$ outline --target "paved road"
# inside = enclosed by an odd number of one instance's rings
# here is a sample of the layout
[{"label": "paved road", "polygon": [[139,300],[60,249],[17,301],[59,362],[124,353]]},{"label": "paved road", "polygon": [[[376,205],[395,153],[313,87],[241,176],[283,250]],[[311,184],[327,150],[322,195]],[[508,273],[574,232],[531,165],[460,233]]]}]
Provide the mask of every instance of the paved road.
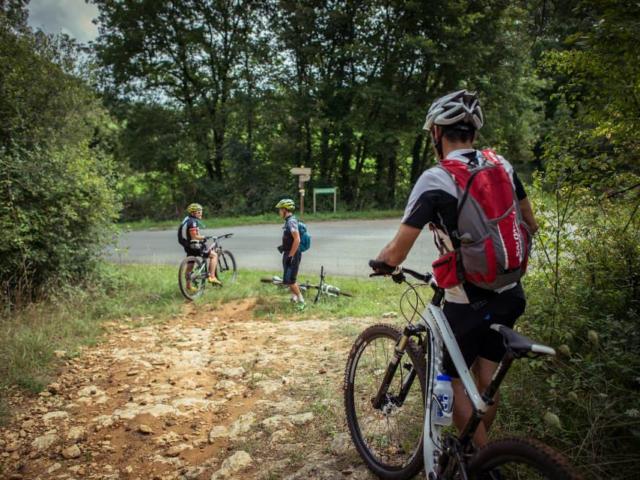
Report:
[{"label": "paved road", "polygon": [[[309,273],[318,272],[322,264],[330,275],[368,275],[369,271],[367,264],[394,235],[399,224],[399,220],[360,220],[354,221],[313,222],[307,224],[312,238],[312,248],[303,255],[301,273]],[[224,241],[224,246],[233,252],[240,268],[246,268],[277,271],[281,269],[281,258],[276,249],[281,237],[281,224],[270,224],[205,230],[207,235],[218,235],[230,232],[234,233],[233,237]],[[176,230],[128,232],[122,235],[119,240],[118,248],[110,250],[109,257],[112,261],[125,263],[178,264],[185,254],[177,243]],[[437,255],[428,231],[422,234],[405,264],[418,269],[428,267]]]}]

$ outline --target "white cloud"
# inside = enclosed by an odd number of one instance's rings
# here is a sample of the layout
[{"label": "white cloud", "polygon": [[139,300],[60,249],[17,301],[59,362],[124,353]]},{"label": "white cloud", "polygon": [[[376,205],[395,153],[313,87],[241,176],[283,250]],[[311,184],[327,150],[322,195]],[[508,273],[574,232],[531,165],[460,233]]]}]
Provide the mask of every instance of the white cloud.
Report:
[{"label": "white cloud", "polygon": [[87,42],[93,40],[97,37],[97,26],[92,23],[92,20],[98,16],[98,10],[96,6],[91,4],[87,4],[84,0],[31,0],[28,7],[29,11],[29,24],[34,28],[39,28],[48,33],[56,34],[61,33],[65,33],[73,37],[82,42]]}]

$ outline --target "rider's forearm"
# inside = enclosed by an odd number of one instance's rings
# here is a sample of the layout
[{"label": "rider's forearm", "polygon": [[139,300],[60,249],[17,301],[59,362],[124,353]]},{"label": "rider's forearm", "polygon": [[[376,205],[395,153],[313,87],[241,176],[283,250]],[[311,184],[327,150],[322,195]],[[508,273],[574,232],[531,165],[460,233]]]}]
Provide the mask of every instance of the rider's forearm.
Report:
[{"label": "rider's forearm", "polygon": [[291,257],[295,255],[299,247],[300,243],[300,239],[299,237],[297,238],[294,237],[291,249],[289,253],[289,257],[290,255]]},{"label": "rider's forearm", "polygon": [[377,258],[377,260],[381,261],[391,266],[395,266],[399,265],[406,259],[407,253],[402,251],[398,249],[394,239],[382,249]]},{"label": "rider's forearm", "polygon": [[406,258],[413,245],[421,232],[421,229],[402,224],[399,229],[396,235],[382,250],[378,255],[377,260],[382,261],[388,265],[393,266],[400,265]]}]

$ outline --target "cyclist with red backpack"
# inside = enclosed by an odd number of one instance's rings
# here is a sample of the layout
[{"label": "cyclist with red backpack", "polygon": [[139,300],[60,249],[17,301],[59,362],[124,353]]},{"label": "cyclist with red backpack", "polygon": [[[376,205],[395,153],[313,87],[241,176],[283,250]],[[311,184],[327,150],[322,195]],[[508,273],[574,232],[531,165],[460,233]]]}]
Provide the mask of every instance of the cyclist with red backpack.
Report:
[{"label": "cyclist with red backpack", "polygon": [[[473,148],[477,130],[483,126],[484,117],[476,94],[461,89],[438,99],[430,106],[423,129],[429,132],[439,164],[422,173],[411,192],[402,222],[395,237],[378,255],[378,260],[396,267],[403,262],[424,227],[429,226],[441,255],[433,264],[433,273],[439,285],[446,289],[443,309],[457,340],[467,364],[473,371],[480,391],[484,391],[505,351],[500,334],[488,328],[493,322],[512,327],[525,308],[525,295],[519,281],[526,269],[532,236],[538,228],[523,186],[509,162],[491,150],[478,151]],[[443,369],[453,378],[454,398],[454,422],[458,428],[463,428],[473,409],[448,356]],[[483,418],[483,423],[473,439],[479,448],[487,443],[487,433],[496,415],[497,401]]]}]

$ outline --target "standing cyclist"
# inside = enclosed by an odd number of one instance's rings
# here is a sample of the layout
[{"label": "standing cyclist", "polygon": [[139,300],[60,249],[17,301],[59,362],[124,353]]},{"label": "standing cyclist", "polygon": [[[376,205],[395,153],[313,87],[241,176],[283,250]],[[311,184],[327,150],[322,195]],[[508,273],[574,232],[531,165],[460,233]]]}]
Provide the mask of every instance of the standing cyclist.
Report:
[{"label": "standing cyclist", "polygon": [[[497,323],[512,327],[525,308],[525,295],[518,280],[495,290],[481,288],[463,279],[459,284],[445,290],[444,312],[451,326],[467,364],[473,371],[479,390],[484,391],[505,351],[500,334],[490,329],[490,324]],[[483,115],[476,94],[462,89],[438,99],[430,106],[423,129],[430,133],[435,152],[440,163],[445,159],[461,162],[455,164],[467,172],[479,166],[486,166],[488,161],[505,169],[512,184],[507,190],[515,193],[523,221],[533,234],[538,228],[523,186],[510,164],[503,158],[488,151],[481,152],[473,148],[477,130],[483,126]],[[395,237],[379,254],[377,260],[393,267],[403,262],[423,228],[428,225],[439,248],[451,252],[460,247],[466,238],[457,236],[458,226],[459,189],[453,176],[440,164],[423,172],[413,188],[399,229]],[[444,363],[446,372],[453,377],[454,399],[454,422],[458,429],[462,429],[471,415],[472,407],[448,354]],[[474,438],[477,447],[487,444],[487,432],[496,416],[497,399],[484,416]]]},{"label": "standing cyclist", "polygon": [[302,310],[305,306],[305,302],[303,296],[297,283],[297,275],[301,260],[302,254],[300,248],[300,243],[301,239],[297,220],[293,213],[295,209],[295,204],[293,200],[289,199],[282,199],[276,205],[280,218],[284,219],[282,243],[277,249],[282,253],[283,275],[283,284],[289,286],[292,294],[291,300]]},{"label": "standing cyclist", "polygon": [[[192,203],[187,208],[188,216],[183,221],[181,227],[181,237],[187,241],[183,245],[186,255],[208,257],[208,268],[209,274],[208,281],[215,285],[222,286],[222,284],[216,277],[216,270],[218,258],[214,248],[207,248],[204,242],[205,238],[200,232],[200,228],[204,228],[201,222],[203,211],[203,207],[197,203]],[[191,263],[187,268],[186,274],[187,274],[186,286],[187,290],[193,290],[190,281],[190,274],[193,267]]]}]

